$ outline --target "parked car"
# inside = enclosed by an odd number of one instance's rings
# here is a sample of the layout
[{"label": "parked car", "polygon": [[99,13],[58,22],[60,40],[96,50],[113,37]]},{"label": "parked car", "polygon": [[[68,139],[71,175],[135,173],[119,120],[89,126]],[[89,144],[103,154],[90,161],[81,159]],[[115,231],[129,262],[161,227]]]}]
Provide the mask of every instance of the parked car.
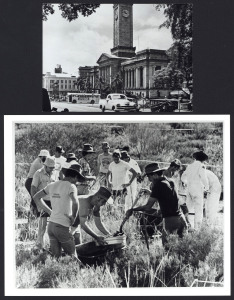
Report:
[{"label": "parked car", "polygon": [[188,93],[187,93],[182,90],[175,90],[171,92],[170,93],[170,97],[176,99],[178,99],[180,97],[182,99],[189,99],[189,97],[190,97]]},{"label": "parked car", "polygon": [[124,111],[137,111],[139,110],[137,104],[127,99],[126,95],[122,94],[116,94],[108,94],[106,98],[107,99],[100,99],[99,104],[100,110],[101,108],[103,112],[106,110],[112,110],[117,112]]}]

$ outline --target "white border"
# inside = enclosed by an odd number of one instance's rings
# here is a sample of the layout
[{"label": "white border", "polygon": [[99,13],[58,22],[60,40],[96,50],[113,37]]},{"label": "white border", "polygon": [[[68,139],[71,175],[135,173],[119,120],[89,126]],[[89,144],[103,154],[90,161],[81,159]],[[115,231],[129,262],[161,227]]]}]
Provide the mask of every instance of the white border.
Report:
[{"label": "white border", "polygon": [[[203,295],[213,295],[217,296],[222,295],[230,295],[231,291],[230,286],[230,115],[172,115],[168,116],[164,115],[128,115],[124,116],[116,115],[74,115],[60,116],[54,115],[48,116],[21,115],[6,115],[4,118],[4,192],[5,222],[4,226],[5,230],[5,296],[78,296],[114,296],[131,296],[161,296],[194,295],[198,296]],[[173,122],[223,122],[223,131],[224,163],[223,167],[224,181],[224,194],[225,198],[224,221],[224,248],[225,252],[224,259],[224,287],[180,288],[133,288],[111,289],[107,288],[91,289],[17,289],[15,286],[15,249],[14,234],[15,214],[14,210],[15,188],[15,147],[14,143],[15,137],[14,123],[25,123],[69,123],[73,122],[80,123],[110,123],[117,122],[121,123],[140,122],[150,123]]]}]

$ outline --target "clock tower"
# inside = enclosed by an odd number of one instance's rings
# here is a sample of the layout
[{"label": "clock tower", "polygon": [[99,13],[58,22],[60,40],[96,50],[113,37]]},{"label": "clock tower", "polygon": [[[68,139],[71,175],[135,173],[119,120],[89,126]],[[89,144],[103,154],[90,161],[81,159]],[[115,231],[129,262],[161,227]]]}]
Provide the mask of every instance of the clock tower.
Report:
[{"label": "clock tower", "polygon": [[135,47],[133,47],[133,13],[132,4],[114,4],[113,7],[113,13],[114,17],[113,24],[113,47],[111,50],[111,54],[115,55],[119,57],[126,57],[130,58],[135,56]]}]

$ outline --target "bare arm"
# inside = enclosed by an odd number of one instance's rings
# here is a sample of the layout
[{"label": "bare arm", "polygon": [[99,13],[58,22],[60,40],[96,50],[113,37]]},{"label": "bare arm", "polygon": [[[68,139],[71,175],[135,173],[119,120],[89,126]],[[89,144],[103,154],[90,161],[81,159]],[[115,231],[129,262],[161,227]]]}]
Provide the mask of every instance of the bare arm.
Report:
[{"label": "bare arm", "polygon": [[76,218],[79,208],[79,204],[77,195],[73,192],[71,194],[70,192],[70,197],[72,201],[72,214],[73,215],[69,216],[70,222],[71,220],[71,225],[73,224]]},{"label": "bare arm", "polygon": [[132,209],[134,211],[146,211],[152,208],[152,207],[157,200],[158,202],[157,198],[149,197],[149,198],[146,204]]},{"label": "bare arm", "polygon": [[99,231],[100,231],[105,235],[110,235],[110,233],[105,227],[102,222],[100,217],[94,216],[94,220],[95,224]]},{"label": "bare arm", "polygon": [[35,202],[37,206],[38,207],[42,209],[50,215],[51,215],[52,210],[48,207],[42,198],[43,197],[48,194],[46,194],[45,190],[44,192],[44,189],[43,189],[38,192],[34,194],[33,199]]},{"label": "bare arm", "polygon": [[136,177],[137,176],[137,172],[132,168],[128,171],[131,172],[133,175],[130,180],[129,183],[121,185],[124,187],[124,188],[131,185],[131,184]]}]

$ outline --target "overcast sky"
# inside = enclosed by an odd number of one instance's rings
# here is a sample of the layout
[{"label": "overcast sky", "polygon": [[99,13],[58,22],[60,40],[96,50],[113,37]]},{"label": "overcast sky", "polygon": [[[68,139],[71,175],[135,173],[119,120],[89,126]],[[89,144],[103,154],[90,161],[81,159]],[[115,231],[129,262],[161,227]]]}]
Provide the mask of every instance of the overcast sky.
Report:
[{"label": "overcast sky", "polygon": [[[61,11],[54,5],[55,13],[49,16],[47,21],[43,21],[43,73],[48,72],[54,72],[55,65],[61,64],[63,71],[78,76],[78,66],[90,66],[95,65],[98,59],[102,53],[110,53],[110,50],[113,46],[113,4],[102,4],[95,13],[88,17],[81,16],[76,20],[70,22],[61,17]],[[172,40],[170,30],[164,28],[160,29],[158,27],[165,20],[164,16],[161,12],[157,12],[152,4],[133,4],[133,44],[136,48],[136,52],[147,48],[167,50],[172,45]]]}]

